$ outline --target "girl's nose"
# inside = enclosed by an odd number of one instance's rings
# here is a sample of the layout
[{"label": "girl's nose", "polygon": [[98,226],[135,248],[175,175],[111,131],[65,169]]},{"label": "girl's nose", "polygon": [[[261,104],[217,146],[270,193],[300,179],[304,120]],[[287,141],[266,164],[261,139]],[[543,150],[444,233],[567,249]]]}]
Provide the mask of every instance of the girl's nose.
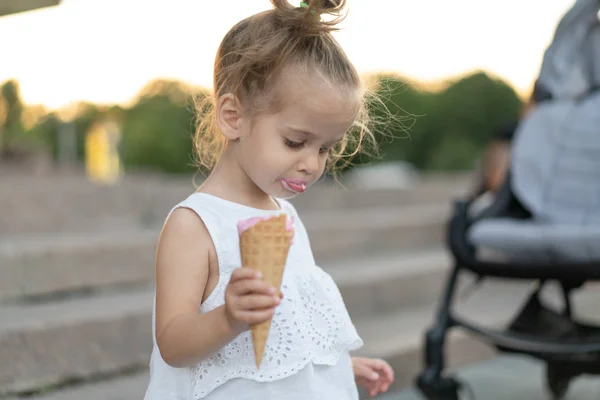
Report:
[{"label": "girl's nose", "polygon": [[320,156],[319,152],[310,151],[306,153],[306,154],[302,159],[299,166],[300,171],[309,174],[313,174],[318,171],[320,164]]}]

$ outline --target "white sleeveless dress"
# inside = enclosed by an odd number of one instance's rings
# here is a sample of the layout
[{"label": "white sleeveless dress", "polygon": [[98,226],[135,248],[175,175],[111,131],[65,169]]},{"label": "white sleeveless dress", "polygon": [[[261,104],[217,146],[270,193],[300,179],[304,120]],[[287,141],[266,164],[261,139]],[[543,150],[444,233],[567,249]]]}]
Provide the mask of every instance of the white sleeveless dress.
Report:
[{"label": "white sleeveless dress", "polygon": [[316,399],[358,400],[358,393],[353,374],[349,352],[362,346],[362,341],[351,321],[337,286],[328,274],[315,264],[307,233],[295,209],[288,201],[278,200],[281,211],[256,209],[203,193],[194,193],[174,208],[183,207],[194,210],[203,221],[213,240],[217,255],[220,275],[215,289],[201,306],[199,312],[206,313],[224,304],[224,293],[232,272],[241,265],[237,221],[252,217],[262,217],[284,213],[294,217],[294,242],[290,249],[282,283],[284,298],[274,315],[260,370],[256,368],[250,331],[244,332],[219,351],[190,368],[172,368],[164,362],[157,346],[154,331],[155,322],[153,317],[154,346],[150,363],[150,381],[144,400],[195,400],[199,399],[218,400],[233,399],[238,400],[263,399],[307,400]]}]

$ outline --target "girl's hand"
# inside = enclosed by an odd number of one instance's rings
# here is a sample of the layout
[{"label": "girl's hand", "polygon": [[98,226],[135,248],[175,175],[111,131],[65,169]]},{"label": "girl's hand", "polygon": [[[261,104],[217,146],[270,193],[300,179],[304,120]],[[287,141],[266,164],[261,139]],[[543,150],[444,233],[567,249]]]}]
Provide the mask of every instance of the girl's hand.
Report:
[{"label": "girl's hand", "polygon": [[391,367],[386,361],[380,359],[352,357],[354,375],[357,383],[367,389],[371,397],[387,391],[394,380],[394,373]]},{"label": "girl's hand", "polygon": [[252,325],[266,321],[272,317],[276,306],[279,305],[282,298],[282,293],[278,296],[274,287],[263,281],[260,272],[250,268],[239,268],[233,271],[230,281],[225,292],[225,312],[229,324],[232,330],[240,333],[248,329]]}]

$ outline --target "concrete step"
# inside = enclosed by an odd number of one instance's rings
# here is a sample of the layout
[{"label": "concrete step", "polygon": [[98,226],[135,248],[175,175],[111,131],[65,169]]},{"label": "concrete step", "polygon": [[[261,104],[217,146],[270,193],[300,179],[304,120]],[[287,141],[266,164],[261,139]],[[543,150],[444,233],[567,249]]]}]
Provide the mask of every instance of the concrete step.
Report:
[{"label": "concrete step", "polygon": [[434,304],[437,300],[450,266],[450,257],[446,250],[441,248],[432,248],[416,252],[386,253],[371,257],[364,257],[324,264],[324,269],[331,274],[340,289],[346,305],[354,317],[385,313],[402,308]]},{"label": "concrete step", "polygon": [[370,207],[381,207],[386,208],[404,205],[429,204],[441,200],[449,201],[458,196],[463,197],[472,184],[474,178],[473,174],[442,174],[438,175],[430,174],[424,176],[412,186],[402,189],[362,189],[358,187],[347,187],[335,183],[316,185],[304,194],[291,200],[300,211],[333,210],[343,209],[348,210]]},{"label": "concrete step", "polygon": [[0,394],[7,392],[19,392],[42,388],[62,382],[111,373],[147,365],[152,344],[150,323],[153,292],[148,290],[122,294],[98,295],[87,298],[71,299],[36,305],[11,305],[0,307]]},{"label": "concrete step", "polygon": [[[61,388],[50,389],[47,394],[42,394],[26,397],[30,400],[134,400],[143,399],[146,387],[148,383],[148,373],[145,371],[112,378],[101,379],[94,382],[82,383]],[[14,397],[9,400],[14,400],[25,397]]]},{"label": "concrete step", "polygon": [[[126,293],[100,291],[89,295],[43,303],[6,304],[0,308],[0,390],[18,392],[46,386],[69,379],[78,379],[146,365],[151,345],[150,327],[153,287],[129,287]],[[448,267],[448,257],[442,249],[432,249],[421,253],[407,254],[400,253],[383,254],[378,258],[357,259],[328,264],[324,266],[338,283],[353,318],[385,313],[400,307],[411,307],[423,304],[433,304]],[[10,367],[2,368],[2,360],[13,360]]]},{"label": "concrete step", "polygon": [[[114,229],[128,230],[160,226],[169,209],[195,190],[194,181],[191,176],[176,176],[130,173],[119,183],[107,186],[93,184],[81,173],[52,174],[47,176],[28,173],[8,173],[0,170],[0,211],[0,238],[22,235],[80,232],[85,234],[92,227],[99,230]],[[374,190],[370,191],[352,187],[346,188],[337,183],[325,182],[315,185],[305,194],[293,200],[302,213],[319,210],[352,209],[366,207],[390,207],[414,204],[425,204],[438,200],[449,199],[465,192],[472,180],[470,173],[436,175],[424,173],[420,180],[407,189]],[[196,185],[202,182],[200,178],[196,180]],[[42,208],[39,199],[44,199]]]},{"label": "concrete step", "polygon": [[76,292],[81,293],[118,286],[149,284],[154,278],[155,253],[158,231],[153,229],[133,232],[98,232],[86,235],[57,235],[21,240],[17,239],[0,241],[0,303],[12,301],[39,301],[49,297],[58,297]]},{"label": "concrete step", "polygon": [[450,216],[451,206],[448,202],[398,207],[360,209],[352,213],[344,211],[340,212],[314,212],[306,215],[303,219],[311,238],[311,245],[317,259],[322,261],[339,259],[341,253],[347,257],[351,256],[372,255],[382,251],[415,249],[443,244],[446,224]]},{"label": "concrete step", "polygon": [[[396,390],[410,385],[414,376],[419,370],[421,363],[421,351],[420,347],[423,330],[430,324],[432,317],[432,307],[423,307],[408,311],[403,311],[380,315],[375,317],[358,319],[355,322],[359,333],[365,342],[365,346],[353,355],[360,356],[383,358],[391,364],[395,372],[396,382],[390,390]],[[66,400],[83,398],[88,399],[124,399],[126,394],[136,394],[136,398],[140,398],[147,384],[148,374],[144,372],[133,376],[121,377],[65,389],[61,389],[57,392],[33,397],[33,400]],[[474,361],[491,357],[494,353],[485,346],[464,335],[452,335],[448,344],[449,356],[451,361],[450,365],[454,367]],[[366,398],[363,392],[361,398]],[[468,356],[464,353],[468,349]]]},{"label": "concrete step", "polygon": [[[75,291],[87,291],[119,285],[136,285],[150,283],[154,278],[154,258],[159,229],[147,229],[133,231],[101,232],[85,235],[58,235],[24,239],[0,240],[0,302],[20,298],[33,299]],[[395,251],[424,248],[442,244],[444,228],[450,209],[448,204],[361,210],[351,216],[345,212],[319,212],[307,213],[303,220],[309,232],[315,258],[321,262],[326,262],[346,257],[375,255],[382,251]]]},{"label": "concrete step", "polygon": [[[434,307],[430,305],[418,307],[399,307],[397,311],[355,318],[355,324],[365,343],[364,347],[353,355],[384,358],[393,366],[397,380],[391,389],[392,392],[411,386],[415,375],[420,371],[422,363],[422,339],[424,331],[431,325],[434,313]],[[478,292],[465,300],[458,297],[455,308],[457,314],[486,326],[497,327],[504,325],[512,316],[527,296],[530,286],[526,283],[486,283]],[[58,392],[32,397],[39,400],[104,399],[140,398],[147,383],[147,372],[140,372],[135,374],[68,388],[61,388]],[[493,357],[495,353],[490,347],[461,332],[453,331],[449,336],[447,342],[447,366],[449,370]],[[600,304],[600,293],[593,289],[580,293],[575,299],[577,314],[582,317],[598,320],[597,309]],[[557,302],[557,295],[550,292],[548,298]]]},{"label": "concrete step", "polygon": [[[397,381],[393,389],[407,386],[419,368],[421,359],[420,346],[423,330],[431,323],[433,307],[428,306],[407,310],[403,310],[369,317],[365,316],[355,319],[356,326],[361,336],[365,342],[365,346],[354,354],[360,356],[379,357],[387,360],[391,364],[395,371]],[[39,399],[60,399],[81,398],[92,399],[94,395],[98,398],[118,398],[125,393],[143,393],[148,378],[143,373],[133,378],[120,378],[116,381],[122,387],[118,387],[113,384],[114,380],[110,379],[103,384],[94,383],[44,396],[39,396]],[[483,345],[473,346],[473,341],[464,335],[453,335],[449,343],[449,347],[452,360],[451,365],[461,365],[466,362],[490,357],[493,353]],[[490,316],[485,309],[478,314]],[[469,349],[468,355],[464,354],[465,349]]]}]

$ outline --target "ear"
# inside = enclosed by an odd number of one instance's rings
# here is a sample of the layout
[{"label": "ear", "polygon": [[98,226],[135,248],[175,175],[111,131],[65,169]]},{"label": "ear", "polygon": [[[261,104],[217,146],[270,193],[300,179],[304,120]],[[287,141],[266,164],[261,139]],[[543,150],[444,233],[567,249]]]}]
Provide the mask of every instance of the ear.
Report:
[{"label": "ear", "polygon": [[231,93],[226,93],[218,99],[216,110],[216,118],[219,129],[228,140],[235,140],[244,135],[242,120],[242,107],[235,95]]}]

